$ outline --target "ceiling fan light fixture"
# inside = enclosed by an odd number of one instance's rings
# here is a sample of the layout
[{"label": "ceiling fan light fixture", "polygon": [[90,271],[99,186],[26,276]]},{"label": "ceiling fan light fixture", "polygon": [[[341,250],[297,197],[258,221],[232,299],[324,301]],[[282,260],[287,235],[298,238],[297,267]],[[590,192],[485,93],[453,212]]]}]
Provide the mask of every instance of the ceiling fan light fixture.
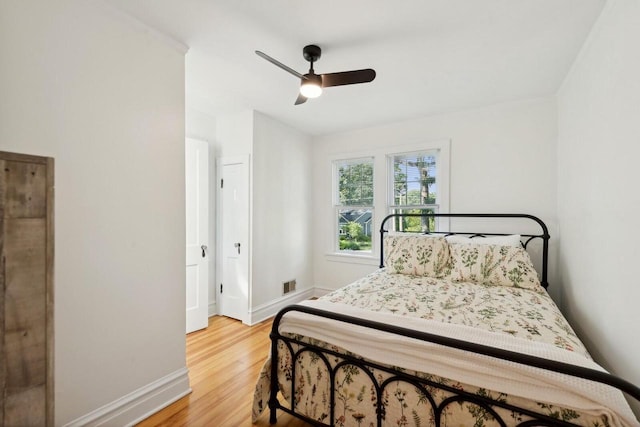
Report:
[{"label": "ceiling fan light fixture", "polygon": [[262,58],[300,79],[300,85],[299,94],[293,105],[299,105],[304,103],[310,98],[316,98],[322,94],[323,88],[329,87],[349,85],[372,82],[376,76],[375,70],[369,68],[365,69],[356,70],[333,73],[315,74],[313,64],[321,57],[321,50],[319,46],[315,45],[308,45],[303,48],[303,57],[310,62],[310,68],[307,74],[302,74],[260,51],[256,50],[255,53]]},{"label": "ceiling fan light fixture", "polygon": [[301,82],[300,90],[300,94],[307,98],[316,98],[322,94],[322,79],[320,75],[312,74],[310,73],[305,75]]}]

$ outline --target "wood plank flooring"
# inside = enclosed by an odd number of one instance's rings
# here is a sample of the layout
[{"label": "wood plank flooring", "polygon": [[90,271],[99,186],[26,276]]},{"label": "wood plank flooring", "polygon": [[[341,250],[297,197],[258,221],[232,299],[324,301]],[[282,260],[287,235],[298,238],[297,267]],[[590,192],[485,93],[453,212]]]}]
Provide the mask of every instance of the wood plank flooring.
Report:
[{"label": "wood plank flooring", "polygon": [[[268,410],[263,413],[256,424],[251,424],[251,410],[254,388],[259,372],[269,352],[271,320],[249,327],[238,321],[221,316],[210,317],[208,329],[187,334],[186,354],[192,393],[138,424],[138,427],[167,426],[201,426],[224,427],[249,426],[263,427],[270,426]],[[279,411],[277,426],[298,427],[309,425]]]}]

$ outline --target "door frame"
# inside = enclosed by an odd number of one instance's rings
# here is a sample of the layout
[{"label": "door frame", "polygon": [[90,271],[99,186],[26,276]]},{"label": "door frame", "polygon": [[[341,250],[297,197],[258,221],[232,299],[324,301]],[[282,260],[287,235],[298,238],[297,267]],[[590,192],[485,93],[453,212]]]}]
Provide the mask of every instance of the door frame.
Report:
[{"label": "door frame", "polygon": [[[187,222],[196,228],[199,232],[197,245],[204,245],[208,248],[210,245],[210,226],[211,228],[210,211],[210,148],[208,142],[204,140],[193,138],[185,138],[185,159],[190,149],[197,150],[200,154],[196,161],[197,165],[189,164],[185,168],[194,167],[202,174],[197,174],[195,178],[196,182],[190,184],[196,184],[195,194],[198,199],[197,206],[202,206],[205,211],[201,217],[198,211],[198,217],[200,221],[196,224],[191,224],[188,214],[186,218]],[[199,299],[198,310],[199,315],[197,324],[193,325],[193,317],[191,325],[187,320],[187,327],[186,332],[190,333],[207,327],[209,315],[209,296],[211,268],[211,249],[207,249],[204,262],[198,257],[199,264],[205,269],[206,275],[205,286],[200,282],[196,284]],[[205,319],[199,318],[203,310],[205,313]],[[205,231],[204,236],[200,235],[201,231],[201,225]],[[191,171],[185,170],[185,177]],[[189,261],[189,252],[185,258]],[[206,203],[201,203],[203,197]],[[187,314],[189,313],[188,307],[186,308]],[[185,207],[189,207],[186,202]],[[187,187],[186,192],[190,191]]]},{"label": "door frame", "polygon": [[215,227],[216,231],[215,284],[215,289],[217,312],[221,316],[223,306],[220,288],[224,275],[223,266],[223,230],[222,217],[223,201],[221,183],[223,176],[224,166],[241,163],[246,164],[247,169],[248,195],[248,235],[247,272],[248,276],[247,309],[246,313],[241,320],[244,324],[251,325],[250,311],[252,296],[252,271],[251,252],[253,213],[252,205],[253,200],[252,193],[253,189],[252,182],[252,176],[251,157],[249,153],[244,155],[219,157],[216,162],[216,222]]}]

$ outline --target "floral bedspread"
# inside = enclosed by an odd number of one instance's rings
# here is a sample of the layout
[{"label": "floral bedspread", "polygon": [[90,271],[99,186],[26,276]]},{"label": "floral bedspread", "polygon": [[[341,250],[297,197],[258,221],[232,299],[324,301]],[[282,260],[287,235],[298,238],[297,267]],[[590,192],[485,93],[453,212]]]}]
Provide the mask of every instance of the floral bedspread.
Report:
[{"label": "floral bedspread", "polygon": [[387,312],[402,316],[414,317],[464,325],[551,344],[589,357],[588,353],[553,301],[541,286],[538,291],[502,286],[488,286],[467,282],[452,282],[448,280],[387,273],[383,270],[379,270],[321,298],[330,302],[346,304],[377,312]]},{"label": "floral bedspread", "polygon": [[[368,276],[321,298],[322,302],[344,304],[376,312],[392,314],[396,316],[469,326],[491,332],[545,343],[590,359],[586,350],[553,302],[543,289],[533,290],[468,283],[453,283],[446,280],[387,273],[382,269]],[[376,406],[376,384],[382,384],[393,375],[380,369],[366,369],[350,364],[340,365],[342,359],[336,356],[329,359],[332,369],[339,365],[334,382],[335,394],[335,426],[364,426],[377,425],[377,412],[382,413],[383,425],[406,426],[420,426],[433,425],[437,416],[433,409],[441,410],[441,425],[490,426],[499,425],[492,414],[480,406],[467,402],[448,401],[452,393],[443,389],[391,379],[381,391],[381,407]],[[278,379],[283,397],[298,412],[323,423],[329,423],[331,381],[329,372],[321,358],[310,352],[305,352],[294,362],[285,345],[279,342]],[[625,425],[609,411],[584,413],[569,407],[534,401],[418,371],[395,368],[429,381],[480,396],[487,396],[579,425],[594,426]],[[259,377],[254,395],[253,414],[254,422],[266,407],[269,397],[270,360],[268,358]],[[528,416],[497,408],[497,414],[509,425],[519,424],[527,420]],[[295,335],[298,339],[345,354],[346,350],[326,342],[300,335]],[[291,379],[295,374],[295,389],[291,390]]]}]

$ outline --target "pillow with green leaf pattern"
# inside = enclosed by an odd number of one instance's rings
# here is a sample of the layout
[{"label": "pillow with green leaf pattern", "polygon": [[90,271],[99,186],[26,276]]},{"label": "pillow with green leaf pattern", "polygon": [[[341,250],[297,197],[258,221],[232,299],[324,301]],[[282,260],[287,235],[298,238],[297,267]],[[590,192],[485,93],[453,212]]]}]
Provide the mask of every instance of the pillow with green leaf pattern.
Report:
[{"label": "pillow with green leaf pattern", "polygon": [[530,289],[539,292],[543,291],[536,271],[533,266],[529,255],[524,248],[518,247],[493,245],[460,244],[450,245],[451,279],[455,282],[473,282],[488,285],[503,286]]},{"label": "pillow with green leaf pattern", "polygon": [[384,243],[385,265],[388,271],[392,273],[440,278],[449,274],[449,245],[443,236],[437,236],[413,233],[390,233],[384,237]]}]

